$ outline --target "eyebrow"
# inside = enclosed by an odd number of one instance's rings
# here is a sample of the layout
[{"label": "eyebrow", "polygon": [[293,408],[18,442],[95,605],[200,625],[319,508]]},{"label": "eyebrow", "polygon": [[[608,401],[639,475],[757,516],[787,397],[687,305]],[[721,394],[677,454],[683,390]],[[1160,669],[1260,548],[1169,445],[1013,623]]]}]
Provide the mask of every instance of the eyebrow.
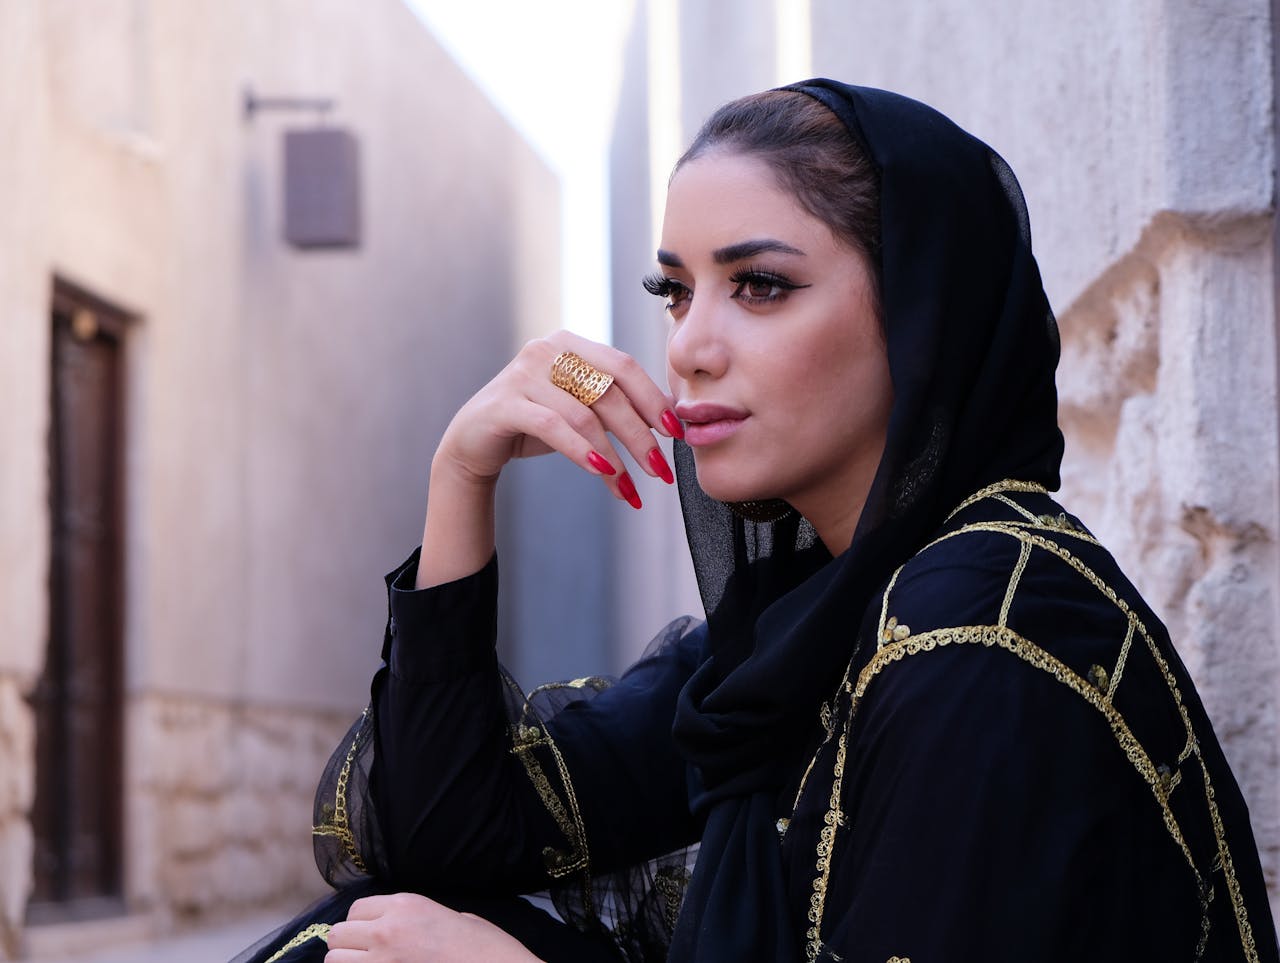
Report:
[{"label": "eyebrow", "polygon": [[[804,252],[779,240],[765,238],[743,241],[720,248],[712,252],[713,259],[717,264],[726,265],[755,256],[762,253],[771,252],[804,256]],[[660,249],[656,252],[658,264],[676,268],[683,268],[684,264],[681,258],[672,252]]]}]

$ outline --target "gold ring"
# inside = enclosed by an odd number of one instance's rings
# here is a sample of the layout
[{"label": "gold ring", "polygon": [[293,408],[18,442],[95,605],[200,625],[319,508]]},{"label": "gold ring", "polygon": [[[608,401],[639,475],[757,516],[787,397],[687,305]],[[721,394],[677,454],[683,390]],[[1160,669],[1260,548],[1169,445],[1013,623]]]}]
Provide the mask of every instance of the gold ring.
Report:
[{"label": "gold ring", "polygon": [[551,364],[551,381],[557,387],[563,389],[584,405],[590,406],[598,400],[614,382],[614,377],[596,368],[576,354],[570,351],[565,351],[558,355]]}]

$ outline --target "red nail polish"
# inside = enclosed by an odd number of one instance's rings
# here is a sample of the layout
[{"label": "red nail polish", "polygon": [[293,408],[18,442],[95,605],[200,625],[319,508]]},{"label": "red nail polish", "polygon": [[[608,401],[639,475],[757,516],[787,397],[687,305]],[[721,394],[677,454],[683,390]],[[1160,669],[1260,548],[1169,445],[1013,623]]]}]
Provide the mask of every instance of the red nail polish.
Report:
[{"label": "red nail polish", "polygon": [[642,507],[642,503],[633,482],[627,473],[625,472],[618,477],[618,488],[628,503],[634,508],[638,510]]},{"label": "red nail polish", "polygon": [[610,476],[616,474],[616,469],[601,455],[597,452],[593,450],[587,456],[587,460],[589,464],[603,475]]},{"label": "red nail polish", "polygon": [[671,470],[660,449],[655,447],[648,454],[648,462],[654,471],[666,484],[674,484],[674,477]]},{"label": "red nail polish", "polygon": [[684,429],[680,421],[673,412],[668,409],[662,412],[660,420],[663,426],[672,437],[679,439],[683,439],[685,434]]}]

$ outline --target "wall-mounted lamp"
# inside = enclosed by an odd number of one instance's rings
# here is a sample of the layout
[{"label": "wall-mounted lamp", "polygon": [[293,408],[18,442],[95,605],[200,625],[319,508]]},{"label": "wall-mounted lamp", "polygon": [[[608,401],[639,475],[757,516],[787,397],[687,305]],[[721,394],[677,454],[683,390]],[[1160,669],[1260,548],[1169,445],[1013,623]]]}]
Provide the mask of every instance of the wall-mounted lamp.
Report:
[{"label": "wall-mounted lamp", "polygon": [[[284,240],[296,249],[359,248],[360,240],[359,146],[355,137],[348,129],[324,126],[284,131],[283,209]],[[243,99],[244,119],[249,123],[260,111],[315,111],[321,123],[336,102],[329,98],[261,97],[246,88]]]}]

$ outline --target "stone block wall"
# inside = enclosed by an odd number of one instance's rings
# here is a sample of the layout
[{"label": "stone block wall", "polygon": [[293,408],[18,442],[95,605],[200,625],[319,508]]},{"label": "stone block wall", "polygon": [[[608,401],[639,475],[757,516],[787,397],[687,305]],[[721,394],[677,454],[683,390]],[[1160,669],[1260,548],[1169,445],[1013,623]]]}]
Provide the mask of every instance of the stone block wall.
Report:
[{"label": "stone block wall", "polygon": [[0,672],[0,852],[4,857],[0,862],[0,958],[16,957],[21,941],[21,930],[25,909],[33,850],[33,837],[28,815],[34,798],[34,771],[25,762],[35,754],[34,716],[24,698],[25,680],[12,673]]},{"label": "stone block wall", "polygon": [[1114,553],[1167,627],[1196,684],[1248,801],[1271,893],[1280,882],[1280,722],[1275,705],[1280,666],[1277,646],[1278,494],[1275,308],[1271,286],[1273,250],[1270,215],[1255,214],[1206,222],[1166,213],[1154,219],[1137,246],[1090,287],[1062,316],[1063,355],[1059,379],[1062,425],[1068,441],[1063,485],[1072,505]]},{"label": "stone block wall", "polygon": [[130,761],[126,797],[130,800],[126,838],[131,852],[129,890],[133,905],[155,907],[176,919],[275,905],[300,908],[325,889],[311,858],[312,799],[322,768],[353,719],[349,715],[152,695],[135,700],[129,708]]}]

